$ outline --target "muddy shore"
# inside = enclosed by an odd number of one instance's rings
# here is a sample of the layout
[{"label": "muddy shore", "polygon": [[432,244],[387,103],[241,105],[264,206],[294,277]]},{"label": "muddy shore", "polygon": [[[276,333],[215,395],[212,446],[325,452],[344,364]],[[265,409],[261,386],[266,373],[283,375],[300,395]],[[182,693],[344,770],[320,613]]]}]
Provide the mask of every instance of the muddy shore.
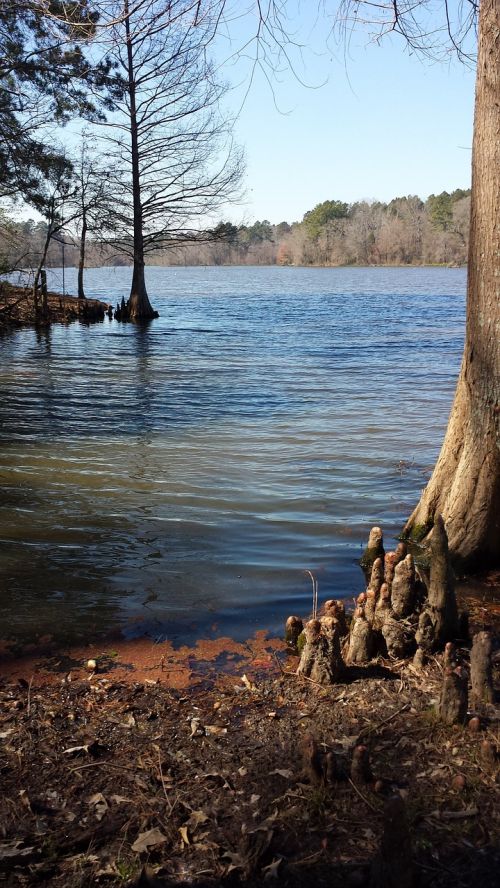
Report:
[{"label": "muddy shore", "polygon": [[103,320],[108,307],[108,303],[95,299],[78,299],[77,297],[50,292],[47,295],[47,314],[42,318],[35,315],[32,293],[29,288],[17,287],[0,280],[0,330],[14,327],[31,326],[47,326],[53,323],[69,323],[75,320],[79,320],[88,323]]},{"label": "muddy shore", "polygon": [[[196,885],[373,886],[387,800],[395,795],[404,800],[411,836],[414,886],[496,886],[500,813],[498,762],[488,768],[481,753],[485,742],[500,748],[498,705],[470,703],[467,724],[447,727],[438,720],[435,709],[444,671],[441,655],[431,658],[421,673],[406,661],[377,660],[366,667],[350,667],[340,683],[325,689],[295,674],[297,662],[280,639],[267,639],[262,632],[243,644],[224,638],[178,649],[146,639],[107,646],[101,643],[69,651],[41,650],[4,652],[0,665],[0,769],[2,788],[0,823],[0,876],[7,885],[87,886]],[[477,590],[469,595],[472,629],[498,625],[498,594],[480,595]],[[328,782],[313,771],[305,751],[312,735],[321,757],[334,753],[336,777]],[[368,747],[373,775],[361,783],[351,780],[352,753],[360,743]],[[468,648],[459,652],[467,666]]]}]

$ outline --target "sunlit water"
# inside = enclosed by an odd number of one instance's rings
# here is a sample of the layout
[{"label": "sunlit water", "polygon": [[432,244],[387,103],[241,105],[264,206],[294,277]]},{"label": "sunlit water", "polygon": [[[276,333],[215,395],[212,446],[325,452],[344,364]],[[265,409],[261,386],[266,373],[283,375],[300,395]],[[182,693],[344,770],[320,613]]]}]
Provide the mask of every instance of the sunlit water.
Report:
[{"label": "sunlit water", "polygon": [[[0,470],[3,495],[0,510],[0,634],[29,640],[47,634],[73,640],[111,629],[177,639],[214,632],[246,636],[261,628],[279,631],[287,614],[310,610],[310,569],[318,577],[320,597],[351,597],[363,587],[357,562],[371,524],[382,523],[390,545],[416,500],[438,452],[447,419],[462,350],[464,317],[465,271],[461,269],[150,268],[148,274],[149,292],[161,318],[146,327],[107,321],[90,327],[57,325],[42,334],[26,328],[1,338]],[[87,272],[87,293],[115,302],[128,293],[129,269],[97,269]],[[61,289],[61,273],[49,273],[49,287]],[[66,288],[75,293],[75,272],[66,271]]]}]

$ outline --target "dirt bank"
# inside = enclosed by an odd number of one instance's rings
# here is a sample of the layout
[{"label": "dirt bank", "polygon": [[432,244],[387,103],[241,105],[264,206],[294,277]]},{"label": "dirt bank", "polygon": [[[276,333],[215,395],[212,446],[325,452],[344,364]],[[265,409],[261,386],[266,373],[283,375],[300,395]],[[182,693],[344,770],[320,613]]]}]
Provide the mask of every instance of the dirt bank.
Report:
[{"label": "dirt bank", "polygon": [[[339,684],[325,689],[295,674],[298,659],[288,654],[282,641],[260,634],[243,644],[222,638],[175,650],[169,643],[154,644],[149,640],[119,643],[114,649],[99,645],[43,656],[34,651],[4,657],[0,675],[0,771],[2,786],[0,822],[0,876],[9,885],[72,887],[80,886],[244,885],[325,886],[329,888],[373,886],[371,865],[379,852],[386,801],[395,794],[404,800],[411,833],[415,886],[496,886],[500,797],[497,766],[486,767],[481,752],[485,740],[499,746],[498,708],[492,704],[471,705],[469,716],[480,715],[480,729],[443,725],[434,714],[443,674],[442,657],[433,657],[421,673],[409,663],[379,660],[363,668],[350,667]],[[361,743],[369,749],[373,774],[360,783],[350,779],[353,750]],[[335,762],[335,776],[326,781],[306,753],[313,736],[321,759]],[[458,652],[467,665],[468,649]]]},{"label": "dirt bank", "polygon": [[34,309],[32,292],[29,288],[16,287],[0,280],[0,330],[12,327],[41,325],[46,326],[52,323],[68,323],[75,320],[90,322],[103,320],[108,307],[107,303],[94,299],[81,299],[71,296],[49,292],[47,298],[47,313],[43,318],[37,317]]}]

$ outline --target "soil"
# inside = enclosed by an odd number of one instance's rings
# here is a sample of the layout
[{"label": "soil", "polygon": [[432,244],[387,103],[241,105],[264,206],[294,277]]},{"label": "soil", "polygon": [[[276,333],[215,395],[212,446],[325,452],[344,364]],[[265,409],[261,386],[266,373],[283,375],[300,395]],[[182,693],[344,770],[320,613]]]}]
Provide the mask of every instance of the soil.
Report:
[{"label": "soil", "polygon": [[17,287],[0,280],[0,330],[12,327],[42,325],[46,326],[52,323],[68,323],[75,320],[82,320],[88,322],[102,320],[109,304],[95,299],[78,299],[77,297],[49,292],[47,298],[47,312],[43,319],[35,315],[32,292],[29,288]]},{"label": "soil", "polygon": [[[46,651],[5,652],[0,663],[0,776],[0,884],[73,888],[86,886],[247,885],[368,887],[382,835],[384,803],[396,794],[404,800],[410,825],[416,886],[496,886],[500,851],[497,844],[500,809],[498,761],[488,768],[480,754],[485,739],[499,748],[499,709],[493,704],[470,707],[469,718],[478,714],[481,725],[447,726],[438,721],[435,710],[444,671],[441,656],[433,657],[421,673],[410,662],[377,660],[366,667],[351,667],[341,682],[325,689],[295,674],[297,660],[279,639],[267,639],[262,632],[244,644],[227,639],[199,642],[191,649],[143,640],[52,652],[45,638]],[[498,583],[488,590],[489,610],[477,589],[468,592],[473,632],[487,623],[499,632]],[[327,784],[311,770],[301,750],[311,747],[311,733],[321,755],[335,753],[337,779]],[[349,779],[353,749],[361,743],[369,749],[373,779],[358,785]],[[466,666],[469,653],[465,646],[458,653]]]}]

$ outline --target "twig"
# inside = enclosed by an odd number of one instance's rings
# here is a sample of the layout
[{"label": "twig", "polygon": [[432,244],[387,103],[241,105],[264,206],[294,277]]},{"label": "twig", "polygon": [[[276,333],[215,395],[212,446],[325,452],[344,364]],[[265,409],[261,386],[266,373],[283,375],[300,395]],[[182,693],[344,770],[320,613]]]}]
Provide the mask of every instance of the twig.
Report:
[{"label": "twig", "polygon": [[378,730],[379,728],[388,723],[392,720],[399,714],[407,709],[412,705],[408,702],[405,704],[389,716],[380,722],[368,729],[364,729],[359,733],[358,738],[360,737]]},{"label": "twig", "polygon": [[28,688],[27,707],[27,713],[28,717],[30,715],[31,703],[31,694],[32,684],[34,679],[34,675],[32,675],[29,684]]},{"label": "twig", "polygon": [[349,776],[348,781],[354,789],[359,796],[365,803],[374,813],[379,814],[380,810],[377,808],[364,796]]},{"label": "twig", "polygon": [[165,797],[168,805],[170,809],[170,815],[172,814],[174,806],[172,805],[168,796],[162,769],[161,756],[160,751],[158,751],[158,759],[159,771],[162,785]]},{"label": "twig", "polygon": [[95,767],[109,767],[114,768],[120,770],[130,771],[136,773],[138,769],[141,770],[141,768],[134,768],[121,765],[117,765],[110,762],[105,761],[103,762],[93,762],[74,767],[68,770],[71,773],[76,772],[85,769]]},{"label": "twig", "polygon": [[292,675],[295,673],[286,673],[275,651],[273,649],[272,654],[279,668],[282,675]]},{"label": "twig", "polygon": [[437,811],[427,816],[443,820],[459,820],[477,816],[478,812],[478,808],[476,806],[461,811]]},{"label": "twig", "polygon": [[306,572],[310,577],[312,582],[313,598],[312,618],[317,620],[318,598],[318,581],[310,570],[306,570]]},{"label": "twig", "polygon": [[316,681],[302,673],[294,672],[296,673],[292,673],[297,677],[303,679],[322,689],[323,690],[325,690],[325,688],[321,683]]},{"label": "twig", "polygon": [[292,861],[288,861],[288,866],[301,866],[306,864],[318,859],[322,855],[325,853],[323,848],[318,851],[305,857],[298,860]]}]

